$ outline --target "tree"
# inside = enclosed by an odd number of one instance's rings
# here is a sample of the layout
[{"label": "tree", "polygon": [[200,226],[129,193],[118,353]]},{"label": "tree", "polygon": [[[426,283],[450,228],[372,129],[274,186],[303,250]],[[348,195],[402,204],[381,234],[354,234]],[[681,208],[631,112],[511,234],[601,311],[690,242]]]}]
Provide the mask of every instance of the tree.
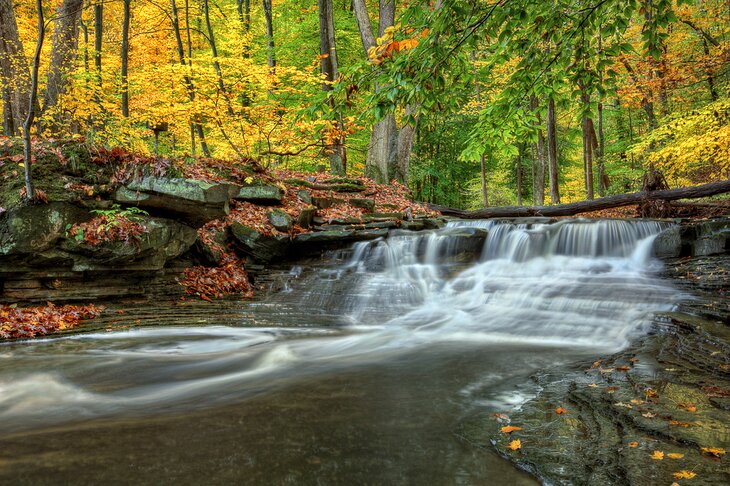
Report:
[{"label": "tree", "polygon": [[129,51],[129,36],[131,12],[131,0],[123,0],[123,11],[122,36],[120,57],[121,61],[121,106],[122,116],[129,117],[129,83],[128,79]]},{"label": "tree", "polygon": [[[334,18],[332,0],[318,0],[320,36],[320,70],[325,79],[322,84],[322,89],[326,92],[332,91],[332,86],[338,79],[338,61],[335,36]],[[339,111],[334,114],[336,119],[328,136],[330,143],[328,143],[327,150],[329,154],[330,168],[331,173],[345,175],[347,167],[347,155],[345,147],[345,139],[341,113]],[[330,104],[334,106],[334,100],[330,97]]]},{"label": "tree", "polygon": [[20,133],[24,121],[27,115],[27,102],[29,98],[30,82],[27,60],[24,53],[22,41],[19,36],[17,23],[12,0],[0,0],[0,79],[2,86],[3,120],[3,130],[6,135],[15,135]]},{"label": "tree", "polygon": [[38,14],[38,30],[36,47],[31,69],[31,77],[30,92],[28,103],[27,114],[23,124],[24,156],[24,168],[25,190],[27,200],[31,201],[34,197],[34,192],[31,175],[32,158],[31,149],[31,130],[34,121],[36,108],[38,102],[37,98],[38,90],[38,74],[42,49],[45,37],[45,22],[43,12],[42,0],[36,0],[36,6]]},{"label": "tree", "polygon": [[[49,66],[42,113],[48,112],[52,109],[57,107],[60,96],[65,93],[76,58],[78,47],[78,36],[83,4],[83,0],[64,0],[58,7],[54,21],[54,25],[51,52],[51,58]],[[54,120],[57,125],[63,124],[63,117],[60,112],[52,114]]]}]

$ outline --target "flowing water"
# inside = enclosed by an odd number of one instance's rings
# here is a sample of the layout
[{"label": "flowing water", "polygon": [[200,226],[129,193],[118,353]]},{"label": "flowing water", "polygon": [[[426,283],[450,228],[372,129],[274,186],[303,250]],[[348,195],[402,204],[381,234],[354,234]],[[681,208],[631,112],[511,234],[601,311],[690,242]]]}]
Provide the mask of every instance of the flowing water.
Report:
[{"label": "flowing water", "polygon": [[476,415],[513,410],[540,391],[528,379],[535,369],[572,366],[578,361],[618,350],[649,329],[654,313],[672,309],[683,296],[668,283],[655,276],[661,265],[651,255],[652,240],[667,224],[648,221],[567,221],[552,223],[453,222],[445,229],[418,233],[394,232],[386,239],[360,243],[321,264],[292,268],[285,290],[252,304],[242,303],[239,326],[174,326],[78,335],[0,345],[0,481],[21,484],[69,482],[74,483],[214,484],[227,483],[284,484],[532,484],[532,480],[495,456],[460,439],[459,424]]}]

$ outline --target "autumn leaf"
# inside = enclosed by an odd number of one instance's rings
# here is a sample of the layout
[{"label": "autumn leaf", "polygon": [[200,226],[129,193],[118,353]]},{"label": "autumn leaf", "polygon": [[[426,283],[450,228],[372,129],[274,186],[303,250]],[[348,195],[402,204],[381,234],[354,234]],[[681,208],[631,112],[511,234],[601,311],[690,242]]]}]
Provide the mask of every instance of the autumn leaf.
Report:
[{"label": "autumn leaf", "polygon": [[679,479],[691,479],[695,477],[696,473],[686,470],[683,470],[673,473],[674,478]]},{"label": "autumn leaf", "polygon": [[501,428],[501,432],[504,433],[509,434],[515,431],[524,430],[520,427],[516,426],[505,426]]},{"label": "autumn leaf", "polygon": [[559,407],[555,409],[555,412],[560,415],[560,414],[564,414],[568,413],[567,409],[566,409],[562,407]]},{"label": "autumn leaf", "polygon": [[704,455],[710,456],[718,458],[726,454],[726,453],[725,449],[721,448],[717,448],[703,447],[704,448],[700,448],[701,453]]},{"label": "autumn leaf", "polygon": [[633,441],[627,444],[629,448],[634,448],[638,447],[639,443],[637,441]]},{"label": "autumn leaf", "polygon": [[684,457],[685,455],[686,454],[678,453],[668,453],[667,456],[668,458],[675,459],[680,459]]},{"label": "autumn leaf", "polygon": [[671,420],[669,423],[670,425],[680,427],[689,427],[693,425],[693,424],[685,422],[683,422],[675,420]]},{"label": "autumn leaf", "polygon": [[656,414],[652,412],[644,412],[646,413],[642,413],[642,416],[646,418],[652,418],[656,417]]},{"label": "autumn leaf", "polygon": [[664,452],[660,451],[653,451],[653,452],[650,457],[654,460],[663,460],[664,456]]},{"label": "autumn leaf", "polygon": [[521,449],[522,445],[521,446],[521,441],[518,439],[511,441],[507,446],[508,449],[515,451]]},{"label": "autumn leaf", "polygon": [[627,372],[631,369],[630,368],[629,366],[618,366],[615,369],[618,371],[623,372]]},{"label": "autumn leaf", "polygon": [[596,383],[592,383],[588,385],[588,387],[595,388],[596,388],[600,385],[597,385]]},{"label": "autumn leaf", "polygon": [[500,420],[508,420],[508,416],[506,414],[502,413],[494,413],[493,416],[495,419]]}]

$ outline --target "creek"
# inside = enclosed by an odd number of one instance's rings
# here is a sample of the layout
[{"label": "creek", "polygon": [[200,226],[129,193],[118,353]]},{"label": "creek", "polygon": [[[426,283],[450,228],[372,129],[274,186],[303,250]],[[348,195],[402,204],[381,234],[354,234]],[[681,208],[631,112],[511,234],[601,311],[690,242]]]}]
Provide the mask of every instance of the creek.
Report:
[{"label": "creek", "polygon": [[446,228],[425,232],[392,231],[388,238],[358,243],[346,251],[334,252],[322,261],[287,267],[283,289],[251,303],[239,303],[240,320],[234,325],[201,325],[183,319],[176,325],[84,334],[0,344],[0,481],[16,484],[72,483],[201,484],[242,483],[269,484],[534,484],[534,480],[486,449],[476,447],[459,434],[460,425],[476,416],[514,410],[541,391],[529,378],[536,370],[548,368],[575,370],[580,361],[621,350],[649,330],[655,313],[671,311],[687,296],[658,275],[663,264],[652,256],[652,239],[669,225],[663,222],[566,220],[555,223],[475,221],[450,223]]}]

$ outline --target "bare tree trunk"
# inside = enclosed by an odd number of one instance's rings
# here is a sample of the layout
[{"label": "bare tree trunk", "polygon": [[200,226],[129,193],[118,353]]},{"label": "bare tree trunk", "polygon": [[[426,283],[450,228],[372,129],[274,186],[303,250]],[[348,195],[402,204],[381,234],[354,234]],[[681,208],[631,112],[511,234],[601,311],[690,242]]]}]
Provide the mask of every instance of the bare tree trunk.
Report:
[{"label": "bare tree trunk", "polygon": [[267,56],[269,69],[271,74],[275,74],[276,63],[273,20],[272,0],[262,0],[264,13],[266,22],[267,42]]},{"label": "bare tree trunk", "polygon": [[534,189],[533,194],[536,205],[543,205],[545,198],[545,184],[546,162],[547,154],[545,136],[541,127],[542,121],[539,112],[539,101],[534,95],[531,100],[531,108],[536,114],[537,135],[536,154],[534,168],[535,172],[533,182]]},{"label": "bare tree trunk", "polygon": [[[237,10],[242,30],[242,34],[245,36],[250,33],[250,0],[237,0]],[[245,59],[250,57],[250,47],[247,42],[243,48],[243,58]]]},{"label": "bare tree trunk", "polygon": [[129,43],[129,39],[130,19],[131,15],[130,8],[131,0],[123,0],[123,8],[122,41],[120,58],[121,56],[121,105],[122,115],[125,117],[129,117],[129,94],[128,71]]},{"label": "bare tree trunk", "polygon": [[548,157],[549,162],[548,166],[551,201],[552,204],[560,204],[559,183],[558,153],[557,150],[557,120],[555,102],[553,96],[548,100],[547,123],[547,135]]},{"label": "bare tree trunk", "polygon": [[[190,22],[190,13],[189,0],[185,0],[185,24],[186,36],[187,54],[188,64],[192,70],[192,46]],[[196,126],[194,122],[190,122],[191,155],[196,156]]]},{"label": "bare tree trunk", "polygon": [[[318,0],[320,33],[320,69],[326,80],[322,85],[322,89],[326,92],[332,90],[332,83],[338,79],[338,59],[336,47],[333,9],[332,0]],[[344,143],[344,129],[341,114],[337,113],[337,119],[336,128],[338,132],[328,147],[330,167],[330,172],[334,174],[346,175],[347,156]],[[330,99],[333,105],[334,100]]]},{"label": "bare tree trunk", "polygon": [[24,156],[24,177],[26,197],[28,201],[32,201],[34,197],[34,191],[31,174],[32,157],[31,150],[31,140],[30,131],[34,121],[35,113],[38,102],[37,98],[38,88],[38,74],[42,49],[45,36],[45,22],[43,12],[42,0],[36,0],[36,6],[38,13],[38,34],[36,48],[32,64],[31,70],[30,93],[27,108],[27,114],[23,124]]},{"label": "bare tree trunk", "polygon": [[96,72],[98,85],[102,86],[102,53],[103,31],[103,2],[100,0],[94,4],[94,61]]},{"label": "bare tree trunk", "polygon": [[27,104],[30,94],[30,79],[27,60],[25,56],[23,46],[19,36],[16,18],[13,6],[12,0],[0,0],[0,78],[2,82],[3,126],[4,133],[9,136],[21,133],[22,125],[27,115]]},{"label": "bare tree trunk", "polygon": [[222,71],[218,57],[218,52],[213,29],[210,21],[209,6],[209,0],[203,0],[204,15],[208,34],[208,39],[213,59],[213,63],[217,78],[217,82],[220,93],[224,98],[227,108],[228,114],[232,116],[234,112],[232,105],[230,101],[229,94],[225,87]]},{"label": "bare tree trunk", "polygon": [[[184,50],[180,31],[177,6],[175,0],[171,0],[172,14],[172,21],[173,29],[176,40],[179,61],[182,66],[186,66]],[[201,118],[198,113],[193,113],[193,125],[200,141],[202,151],[206,157],[210,157],[210,151],[205,140],[205,135],[203,130]],[[183,79],[189,98],[192,104],[195,99],[195,91],[190,75],[186,74]]]},{"label": "bare tree trunk", "polygon": [[[83,5],[83,0],[63,0],[57,10],[54,24],[50,61],[42,113],[58,105],[59,97],[65,92],[68,82],[68,78],[74,67],[78,48],[78,41],[79,27]],[[61,116],[57,114],[54,122],[59,123],[63,121]]]}]

